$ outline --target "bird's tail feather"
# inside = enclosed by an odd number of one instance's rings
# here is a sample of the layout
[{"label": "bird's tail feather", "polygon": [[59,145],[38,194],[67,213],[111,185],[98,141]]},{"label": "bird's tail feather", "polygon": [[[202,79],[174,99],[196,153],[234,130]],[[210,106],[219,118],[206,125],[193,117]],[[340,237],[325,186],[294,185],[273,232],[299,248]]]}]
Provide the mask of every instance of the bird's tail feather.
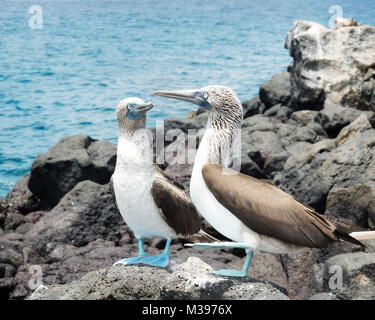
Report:
[{"label": "bird's tail feather", "polygon": [[368,240],[375,239],[375,231],[362,231],[358,232],[353,232],[349,234],[352,238],[354,238],[359,241],[364,240]]},{"label": "bird's tail feather", "polygon": [[222,242],[216,238],[203,230],[202,228],[198,233],[203,237],[207,239],[208,240],[210,241],[208,242]]},{"label": "bird's tail feather", "polygon": [[184,240],[193,243],[199,243],[204,242],[208,243],[217,242],[222,242],[216,238],[205,231],[201,229],[200,231],[199,231],[195,234],[188,237],[185,237]]}]

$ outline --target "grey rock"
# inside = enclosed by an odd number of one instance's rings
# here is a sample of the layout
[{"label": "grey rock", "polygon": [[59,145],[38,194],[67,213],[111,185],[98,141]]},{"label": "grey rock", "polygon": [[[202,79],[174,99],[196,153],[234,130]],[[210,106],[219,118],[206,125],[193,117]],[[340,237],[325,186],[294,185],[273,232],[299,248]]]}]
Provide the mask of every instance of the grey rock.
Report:
[{"label": "grey rock", "polygon": [[[271,178],[278,172],[283,169],[285,163],[289,157],[295,154],[299,154],[309,146],[325,138],[326,134],[321,125],[312,121],[303,126],[292,118],[285,122],[281,119],[268,117],[265,115],[255,115],[244,120],[241,133],[242,151],[242,171],[256,177],[267,177]],[[255,162],[256,166],[251,162]]]},{"label": "grey rock", "polygon": [[119,265],[88,273],[82,278],[67,285],[57,285],[44,289],[40,289],[29,298],[35,300],[50,299],[69,300],[81,299],[98,300],[115,299],[119,300],[148,299],[156,299],[160,300],[171,299],[229,299],[266,300],[288,300],[287,296],[276,287],[269,283],[257,282],[250,279],[241,280],[218,277],[208,274],[213,271],[212,267],[198,258],[191,257],[186,260],[174,261],[167,269],[144,266],[125,266]]},{"label": "grey rock", "polygon": [[276,118],[282,120],[280,121],[286,122],[289,118],[292,113],[292,109],[279,103],[280,104],[277,104],[272,107],[264,112],[264,115],[270,117]]},{"label": "grey rock", "polygon": [[326,102],[323,109],[317,113],[315,120],[321,124],[324,129],[328,134],[332,138],[336,138],[341,129],[346,126],[352,122],[362,114],[362,111],[349,107],[343,107],[337,104],[328,103]]},{"label": "grey rock", "polygon": [[245,119],[252,116],[256,114],[261,114],[266,108],[266,107],[260,100],[259,96],[257,96],[249,100],[245,100],[247,101],[242,102],[243,112],[243,118]]},{"label": "grey rock", "polygon": [[287,283],[286,287],[288,292],[288,296],[293,299],[298,300],[302,300],[307,299],[310,295],[310,284],[312,280],[313,271],[317,253],[317,249],[306,248],[296,253],[293,253],[281,255],[280,259],[287,278]]},{"label": "grey rock", "polygon": [[321,293],[323,291],[324,275],[324,263],[319,262],[321,263],[315,263],[313,266],[312,275],[311,273],[310,290],[311,294]]},{"label": "grey rock", "polygon": [[34,160],[31,171],[28,186],[32,193],[40,199],[48,204],[52,207],[56,205],[63,196],[71,190],[79,181],[90,180],[102,184],[107,184],[114,170],[116,159],[116,147],[111,143],[104,141],[100,141],[93,139],[88,136],[77,135],[69,137],[63,139],[44,154],[39,156]]},{"label": "grey rock", "polygon": [[7,231],[11,230],[15,230],[21,225],[24,223],[25,223],[25,217],[24,215],[19,213],[16,211],[11,211],[7,213],[4,222],[4,230]]},{"label": "grey rock", "polygon": [[299,110],[301,111],[296,111],[292,113],[290,118],[295,121],[299,123],[299,124],[306,125],[313,121],[317,117],[318,113],[317,111],[311,110]]},{"label": "grey rock", "polygon": [[78,246],[82,246],[99,238],[115,241],[120,240],[119,226],[124,223],[121,217],[115,208],[109,188],[109,184],[101,185],[91,181],[86,180],[77,184],[74,188],[60,200],[59,204],[32,226],[25,236],[25,244],[36,251],[43,256],[54,249],[59,244],[72,244]]},{"label": "grey rock", "polygon": [[285,41],[285,45],[294,61],[290,69],[291,97],[291,102],[294,108],[320,110],[323,106],[326,99],[333,103],[362,110],[375,110],[374,82],[375,42],[375,27],[351,24],[351,26],[330,30],[315,22],[296,20]]},{"label": "grey rock", "polygon": [[269,80],[263,83],[262,84],[259,91],[259,95],[261,102],[265,104],[266,108],[269,108],[275,105],[280,103],[284,105],[287,105],[290,99],[291,94],[290,77],[290,72],[283,72],[274,76]]},{"label": "grey rock", "polygon": [[323,287],[324,291],[332,293],[341,299],[357,299],[361,300],[364,299],[373,300],[375,297],[375,253],[370,253],[358,252],[356,253],[351,253],[334,256],[327,260],[324,267],[324,283]]},{"label": "grey rock", "polygon": [[329,191],[326,202],[326,208],[325,215],[339,218],[343,218],[357,225],[367,226],[368,222],[367,219],[375,198],[375,181],[362,182],[345,188],[339,187],[334,187]]},{"label": "grey rock", "polygon": [[[23,250],[24,245],[23,241],[24,239],[23,235],[16,233],[10,232],[12,233],[7,233],[1,236],[0,239],[0,252],[8,250],[12,250],[10,252],[11,255],[14,252],[16,252],[18,257],[21,257],[22,253],[22,248]],[[5,259],[6,255],[5,253],[2,258]],[[17,261],[21,261],[21,259],[17,258]]]},{"label": "grey rock", "polygon": [[[176,129],[188,134],[188,130],[198,130],[205,127],[208,117],[208,113],[206,112],[200,114],[193,118],[177,118],[173,117],[165,119],[164,122],[164,130],[166,134],[171,130]],[[174,134],[173,131],[171,131],[172,135],[178,136],[178,134]]]},{"label": "grey rock", "polygon": [[16,271],[16,269],[13,265],[4,263],[0,263],[0,278],[9,278],[13,277]]},{"label": "grey rock", "polygon": [[23,262],[23,258],[22,255],[13,249],[11,248],[3,248],[0,252],[0,263],[5,264],[9,264],[15,267],[17,267],[21,266]]},{"label": "grey rock", "polygon": [[273,180],[275,184],[285,191],[291,194],[301,201],[312,206],[321,213],[324,213],[326,206],[326,201],[329,191],[334,187],[346,188],[355,184],[375,180],[375,156],[374,158],[375,131],[372,127],[369,121],[370,115],[364,113],[357,119],[349,125],[343,128],[336,139],[325,139],[311,145],[302,152],[291,156],[285,163],[282,171],[275,175]]},{"label": "grey rock", "polygon": [[30,174],[26,174],[25,176],[15,183],[15,184],[7,195],[5,199],[7,203],[8,208],[7,209],[8,212],[18,212],[24,214],[37,210],[39,208],[45,207],[37,197],[32,193],[28,187],[28,185]]}]

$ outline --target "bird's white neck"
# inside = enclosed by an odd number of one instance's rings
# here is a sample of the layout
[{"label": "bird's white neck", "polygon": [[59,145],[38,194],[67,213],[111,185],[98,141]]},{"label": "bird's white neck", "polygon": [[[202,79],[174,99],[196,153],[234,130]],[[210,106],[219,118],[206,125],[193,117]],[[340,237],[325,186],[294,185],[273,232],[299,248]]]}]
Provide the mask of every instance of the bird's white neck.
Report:
[{"label": "bird's white neck", "polygon": [[240,132],[240,125],[235,125],[232,123],[223,121],[221,117],[214,114],[210,114],[207,123],[205,132],[198,150],[195,162],[202,163],[202,167],[206,163],[212,163],[219,164],[225,167],[228,167],[232,161],[233,145]]},{"label": "bird's white neck", "polygon": [[144,128],[130,134],[123,133],[119,135],[118,143],[117,148],[117,157],[116,166],[125,167],[141,167],[153,165],[153,140],[151,130]]}]

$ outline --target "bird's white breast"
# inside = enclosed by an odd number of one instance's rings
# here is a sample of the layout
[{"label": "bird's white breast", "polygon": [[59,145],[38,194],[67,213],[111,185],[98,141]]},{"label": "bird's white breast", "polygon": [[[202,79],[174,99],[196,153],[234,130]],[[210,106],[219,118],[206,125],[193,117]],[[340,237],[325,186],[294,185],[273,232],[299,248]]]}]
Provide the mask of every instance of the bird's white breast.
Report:
[{"label": "bird's white breast", "polygon": [[231,212],[218,202],[207,186],[202,175],[202,166],[208,162],[208,140],[206,134],[203,138],[196,156],[190,186],[190,194],[193,202],[201,215],[220,233],[236,242],[245,242],[253,247],[257,247],[259,240],[259,236],[254,232],[249,229],[234,215]]},{"label": "bird's white breast", "polygon": [[138,146],[128,139],[119,139],[117,157],[116,167],[113,178],[114,188],[117,204],[120,212],[125,222],[133,231],[137,238],[142,238],[161,237],[170,238],[176,235],[174,231],[165,221],[162,217],[162,213],[155,203],[151,193],[152,185],[156,175],[153,163],[145,160]]}]

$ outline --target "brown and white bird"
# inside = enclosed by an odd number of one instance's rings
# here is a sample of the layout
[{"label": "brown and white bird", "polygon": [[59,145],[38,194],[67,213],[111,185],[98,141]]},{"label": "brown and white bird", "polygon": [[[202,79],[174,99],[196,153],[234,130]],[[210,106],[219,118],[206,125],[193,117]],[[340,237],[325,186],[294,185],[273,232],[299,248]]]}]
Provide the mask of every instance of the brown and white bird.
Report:
[{"label": "brown and white bird", "polygon": [[[152,136],[150,131],[146,129],[146,112],[153,107],[152,103],[146,103],[141,99],[134,97],[121,100],[117,107],[118,138],[116,167],[110,183],[114,201],[121,215],[126,223],[132,230],[138,240],[140,254],[136,257],[124,258],[115,264],[136,264],[141,263],[155,266],[166,267],[169,263],[169,250],[172,239],[180,235],[189,237],[200,230],[200,219],[195,207],[185,190],[176,182],[172,180],[153,162]],[[167,239],[166,246],[162,254],[155,256],[148,256],[144,249],[143,238],[159,237]]]},{"label": "brown and white bird", "polygon": [[205,132],[196,155],[190,185],[190,196],[198,211],[217,231],[235,242],[191,244],[191,246],[202,249],[219,248],[245,248],[247,255],[242,270],[218,270],[216,274],[227,276],[246,276],[248,271],[253,251],[264,251],[274,253],[286,253],[295,251],[304,247],[323,248],[336,241],[341,241],[345,240],[356,244],[362,245],[358,240],[375,239],[375,231],[369,231],[341,220],[327,217],[318,213],[312,208],[300,202],[272,184],[243,174],[228,168],[231,161],[231,152],[233,144],[241,128],[243,113],[241,104],[237,96],[230,88],[214,85],[195,90],[165,91],[154,92],[159,96],[186,101],[195,104],[208,110],[208,120]]}]

